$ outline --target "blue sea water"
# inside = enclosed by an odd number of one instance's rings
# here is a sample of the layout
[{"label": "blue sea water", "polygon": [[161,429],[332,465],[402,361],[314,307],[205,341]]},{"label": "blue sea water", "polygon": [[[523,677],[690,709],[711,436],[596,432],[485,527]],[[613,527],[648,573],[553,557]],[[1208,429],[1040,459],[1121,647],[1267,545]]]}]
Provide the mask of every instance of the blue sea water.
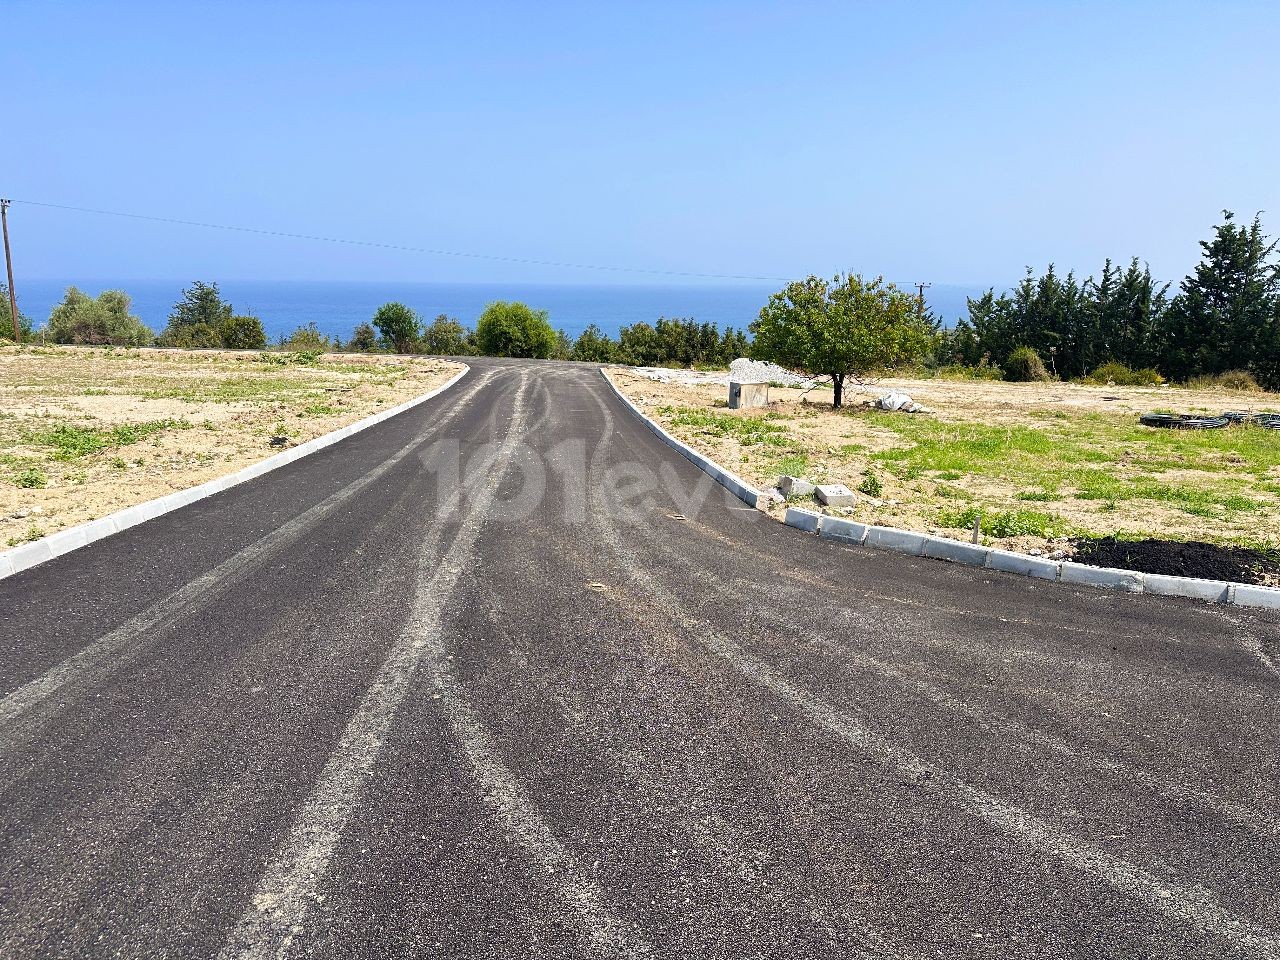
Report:
[{"label": "blue sea water", "polygon": [[[222,294],[237,310],[259,316],[271,341],[313,321],[321,332],[347,340],[356,324],[369,320],[379,305],[388,301],[403,301],[428,319],[444,313],[472,327],[487,304],[496,300],[518,300],[548,311],[552,324],[574,338],[592,322],[615,338],[621,326],[678,317],[746,329],[777,285],[742,283],[718,285],[586,285],[369,282],[227,281],[218,283]],[[20,310],[41,325],[72,283],[93,296],[105,289],[122,289],[132,296],[133,310],[152,330],[162,330],[185,285],[182,281],[132,280],[15,280]],[[965,296],[980,293],[980,288],[938,285],[926,292],[931,307],[950,323],[965,313]]]}]

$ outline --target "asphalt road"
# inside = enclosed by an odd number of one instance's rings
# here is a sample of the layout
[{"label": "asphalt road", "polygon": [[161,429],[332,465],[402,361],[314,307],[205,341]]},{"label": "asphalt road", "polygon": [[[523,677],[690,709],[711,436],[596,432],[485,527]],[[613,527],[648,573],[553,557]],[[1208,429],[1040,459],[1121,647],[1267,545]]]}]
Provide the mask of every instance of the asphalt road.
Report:
[{"label": "asphalt road", "polygon": [[612,395],[594,368],[476,360],[470,374],[439,398],[297,463],[0,583],[0,957],[255,957],[1280,957],[1280,618],[1270,613],[1073,588],[819,541],[747,509],[662,445]]}]

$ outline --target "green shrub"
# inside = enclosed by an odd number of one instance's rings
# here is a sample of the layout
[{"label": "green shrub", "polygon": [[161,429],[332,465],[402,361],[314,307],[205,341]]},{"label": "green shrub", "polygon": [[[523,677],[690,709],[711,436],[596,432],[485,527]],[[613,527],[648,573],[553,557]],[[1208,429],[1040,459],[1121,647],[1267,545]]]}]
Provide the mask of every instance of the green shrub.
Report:
[{"label": "green shrub", "polygon": [[1035,536],[1047,538],[1062,535],[1065,531],[1065,525],[1061,518],[1049,514],[1031,510],[1020,510],[996,512],[986,512],[977,507],[970,507],[960,511],[943,511],[939,517],[939,525],[950,528],[972,530],[975,520],[979,520],[981,532],[986,535],[1001,538],[1020,536]]},{"label": "green shrub", "polygon": [[1242,370],[1233,370],[1214,375],[1205,375],[1194,377],[1187,382],[1187,386],[1192,389],[1211,390],[1222,390],[1242,392],[1260,392],[1262,388],[1258,382],[1250,372]]},{"label": "green shrub", "polygon": [[[322,353],[332,349],[333,345],[327,336],[319,331],[314,321],[298,327],[286,338],[282,338],[279,346],[296,353]],[[296,357],[295,362],[303,362]]]},{"label": "green shrub", "polygon": [[234,315],[223,320],[218,327],[220,338],[224,347],[232,349],[263,349],[266,345],[266,336],[261,322],[257,317],[249,315]]},{"label": "green shrub", "polygon": [[218,348],[222,347],[222,340],[217,328],[207,323],[200,322],[181,326],[170,325],[157,339],[157,343],[162,346],[184,349],[197,349]]},{"label": "green shrub", "polygon": [[1156,370],[1149,368],[1134,370],[1119,362],[1112,361],[1098,367],[1090,374],[1082,378],[1080,382],[1097,385],[1134,386],[1155,386],[1164,383],[1164,379]]},{"label": "green shrub", "polygon": [[858,491],[869,497],[877,498],[881,496],[883,490],[881,481],[876,474],[867,471],[862,482],[858,488]]},{"label": "green shrub", "polygon": [[20,488],[32,489],[33,488],[44,488],[47,484],[47,476],[37,468],[32,467],[22,470],[13,476],[13,483]]},{"label": "green shrub", "polygon": [[96,298],[90,297],[74,287],[68,287],[62,302],[51,311],[46,334],[54,343],[101,345],[141,346],[152,344],[154,333],[137,318],[129,313],[131,302],[128,295],[118,290],[106,290]]},{"label": "green shrub", "polygon": [[1046,382],[1051,379],[1050,375],[1038,354],[1032,348],[1023,346],[1018,348],[1011,352],[1004,365],[1004,380],[1012,382]]}]

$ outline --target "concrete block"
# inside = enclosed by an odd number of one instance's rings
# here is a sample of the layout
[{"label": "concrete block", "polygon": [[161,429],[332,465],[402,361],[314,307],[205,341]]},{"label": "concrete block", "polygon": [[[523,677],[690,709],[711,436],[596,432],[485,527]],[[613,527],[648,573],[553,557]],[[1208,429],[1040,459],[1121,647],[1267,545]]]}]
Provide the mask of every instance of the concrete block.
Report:
[{"label": "concrete block", "polygon": [[817,533],[821,516],[815,512],[791,508],[787,508],[784,520],[785,524],[810,533]]},{"label": "concrete block", "polygon": [[1144,573],[1143,578],[1143,592],[1157,595],[1186,597],[1211,602],[1226,603],[1228,598],[1229,584],[1225,582],[1194,578]]},{"label": "concrete block", "polygon": [[729,386],[728,405],[730,409],[747,409],[767,407],[769,402],[768,397],[769,384],[765,383],[749,383],[730,381]]},{"label": "concrete block", "polygon": [[844,519],[827,516],[820,516],[817,531],[820,537],[848,543],[860,544],[864,542],[869,529],[867,525]]},{"label": "concrete block", "polygon": [[1097,567],[1063,560],[1060,566],[1060,580],[1069,583],[1133,592],[1141,592],[1143,588],[1143,574],[1138,572],[1118,569]]},{"label": "concrete block", "polygon": [[987,562],[988,569],[1049,580],[1058,580],[1060,566],[1059,562],[992,548],[988,553]]},{"label": "concrete block", "polygon": [[1233,588],[1230,602],[1236,605],[1274,609],[1280,609],[1280,589],[1255,585],[1235,584]]},{"label": "concrete block", "polygon": [[928,537],[925,541],[922,554],[927,557],[949,561],[977,567],[984,567],[991,549],[975,544],[937,537]]},{"label": "concrete block", "polygon": [[799,497],[811,496],[815,490],[814,484],[801,478],[785,475],[779,478],[777,486],[782,495],[788,499]]},{"label": "concrete block", "polygon": [[929,538],[926,534],[892,528],[868,526],[865,542],[867,546],[918,556],[922,554],[925,542]]},{"label": "concrete block", "polygon": [[813,489],[818,502],[831,507],[849,507],[855,503],[856,498],[854,493],[842,484],[820,484]]}]

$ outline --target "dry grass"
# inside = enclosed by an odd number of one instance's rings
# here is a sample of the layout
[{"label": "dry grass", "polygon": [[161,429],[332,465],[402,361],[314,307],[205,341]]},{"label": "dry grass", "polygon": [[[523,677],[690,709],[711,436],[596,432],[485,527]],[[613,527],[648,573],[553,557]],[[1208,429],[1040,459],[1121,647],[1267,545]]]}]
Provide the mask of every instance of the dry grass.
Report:
[{"label": "dry grass", "polygon": [[[763,489],[773,485],[781,472],[881,491],[860,497],[852,516],[872,522],[962,536],[979,513],[989,542],[1016,549],[1053,549],[1073,535],[1154,536],[1270,548],[1280,543],[1280,432],[1245,427],[1203,432],[1157,430],[1139,426],[1136,415],[1147,411],[1211,412],[1244,409],[1280,411],[1280,395],[1045,383],[1016,384],[984,381],[885,380],[850,396],[846,411],[832,410],[829,391],[801,397],[799,391],[771,387],[768,410],[725,410],[725,387],[661,384],[617,369],[609,373],[619,387],[674,433]],[[886,413],[870,409],[861,402],[891,388],[904,391],[935,412],[927,414]]]},{"label": "dry grass", "polygon": [[0,550],[233,471],[274,453],[271,437],[284,436],[290,445],[311,439],[438,386],[458,371],[458,365],[438,360],[381,356],[102,349],[66,347],[0,347]]}]

